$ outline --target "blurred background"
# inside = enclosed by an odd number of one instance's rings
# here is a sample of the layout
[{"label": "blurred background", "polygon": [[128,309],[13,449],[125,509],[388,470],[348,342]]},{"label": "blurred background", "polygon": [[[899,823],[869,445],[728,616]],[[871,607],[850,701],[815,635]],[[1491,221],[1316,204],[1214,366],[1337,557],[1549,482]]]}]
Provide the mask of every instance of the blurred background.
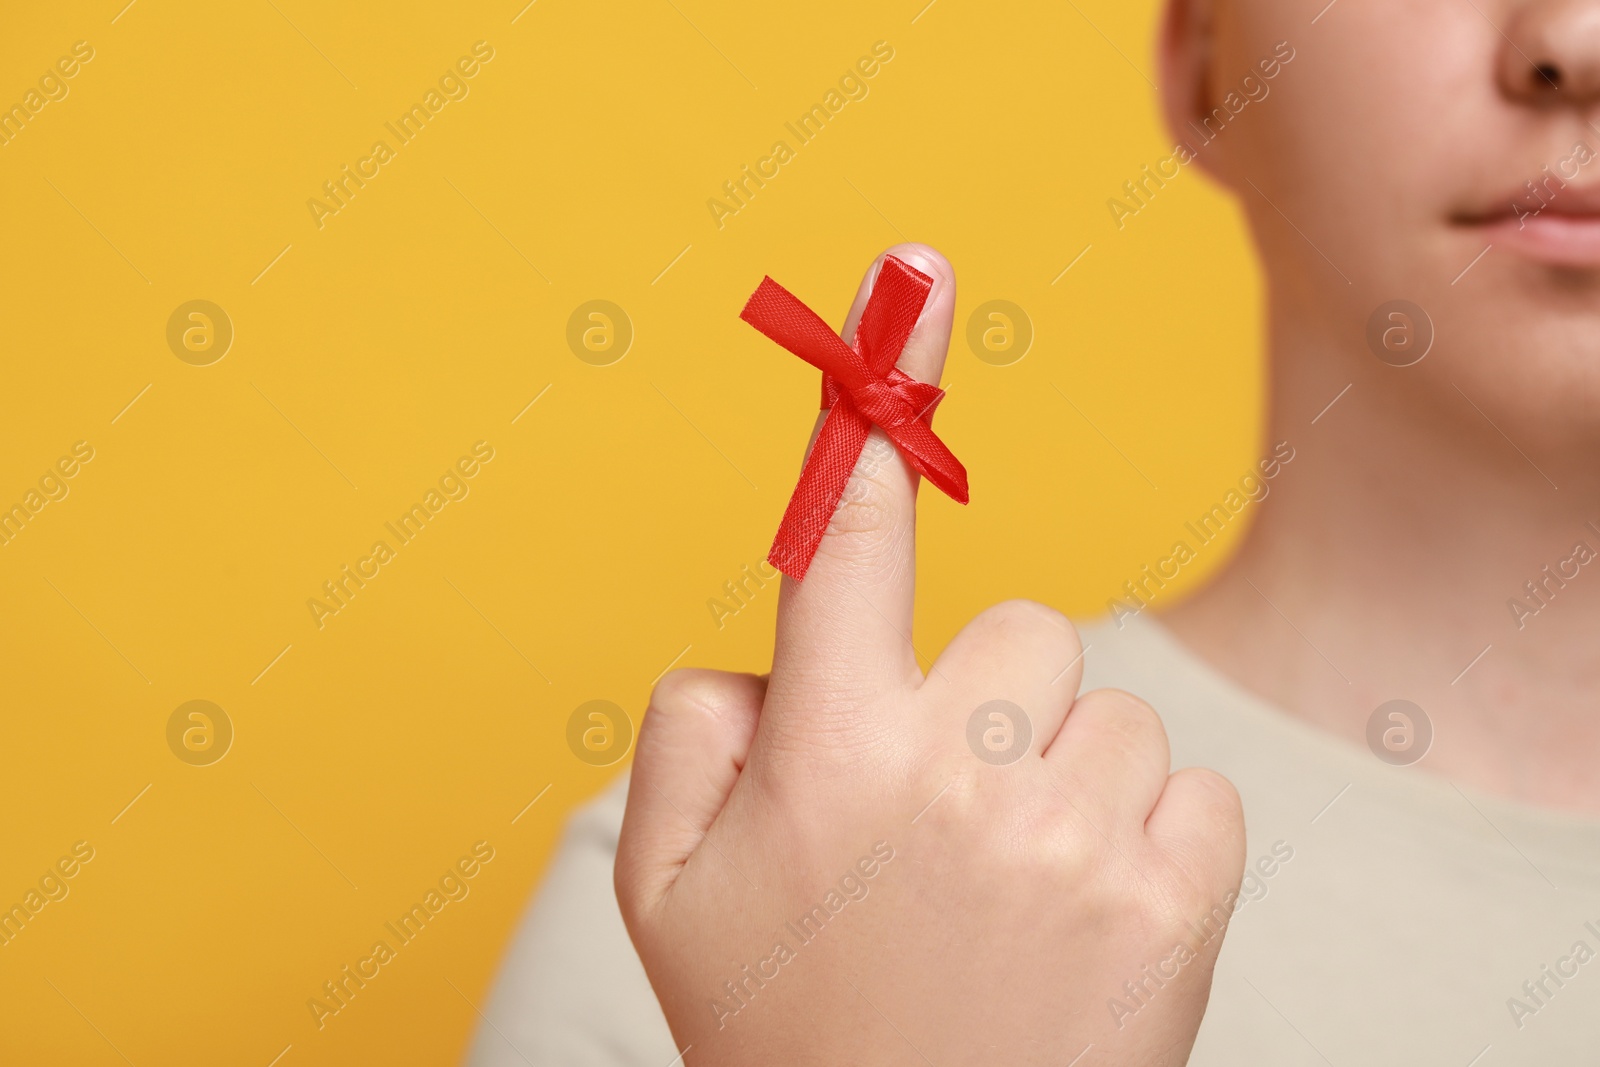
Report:
[{"label": "blurred background", "polygon": [[[935,244],[956,264],[961,296],[938,431],[972,472],[972,505],[923,494],[917,648],[934,655],[972,614],[1017,595],[1093,616],[1256,461],[1259,285],[1236,210],[1194,167],[1138,204],[1123,187],[1173,150],[1155,107],[1155,0],[823,2],[774,8],[709,0],[206,4],[112,0],[16,7],[0,42],[0,189],[8,206],[0,282],[0,564],[4,833],[0,856],[0,1061],[83,1065],[453,1063],[461,1056],[503,949],[570,811],[620,775],[652,682],[674,664],[763,671],[769,663],[777,584],[731,599],[725,586],[763,558],[794,482],[817,399],[816,374],[736,318],[765,273],[837,323],[874,255],[906,238]],[[335,1014],[311,1003],[382,940],[396,951]],[[408,943],[388,929],[419,903],[432,917]],[[1183,573],[1194,584],[1224,561],[1221,544]]]}]

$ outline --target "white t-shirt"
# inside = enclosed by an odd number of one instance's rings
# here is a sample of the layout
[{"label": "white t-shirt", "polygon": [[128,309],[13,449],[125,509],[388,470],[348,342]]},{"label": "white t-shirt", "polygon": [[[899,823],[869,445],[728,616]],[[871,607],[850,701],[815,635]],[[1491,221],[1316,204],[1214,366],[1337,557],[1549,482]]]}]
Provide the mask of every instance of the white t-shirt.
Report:
[{"label": "white t-shirt", "polygon": [[[1248,829],[1247,882],[1219,958],[1210,1004],[1190,1062],[1195,1067],[1495,1066],[1600,1063],[1600,822],[1539,809],[1459,788],[1418,765],[1397,767],[1272,708],[1202,663],[1155,620],[1141,616],[1120,630],[1108,623],[1080,627],[1086,646],[1084,688],[1117,687],[1136,693],[1158,709],[1169,733],[1174,767],[1204,765],[1227,775],[1243,797]],[[677,1051],[622,923],[612,886],[612,869],[626,793],[621,783],[574,816],[547,879],[511,945],[468,1062],[480,1067],[669,1067]]]}]

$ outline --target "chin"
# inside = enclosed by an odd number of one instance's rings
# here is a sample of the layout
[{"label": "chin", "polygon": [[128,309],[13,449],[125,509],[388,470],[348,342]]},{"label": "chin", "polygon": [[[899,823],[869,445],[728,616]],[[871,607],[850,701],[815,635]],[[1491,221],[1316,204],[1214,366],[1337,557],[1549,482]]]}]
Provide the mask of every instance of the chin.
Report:
[{"label": "chin", "polygon": [[1583,444],[1600,442],[1600,326],[1591,321],[1592,314],[1578,317],[1515,300],[1509,308],[1501,301],[1480,301],[1472,312],[1441,323],[1427,378],[1445,404],[1465,408],[1472,419],[1488,420],[1518,448],[1557,454]]}]

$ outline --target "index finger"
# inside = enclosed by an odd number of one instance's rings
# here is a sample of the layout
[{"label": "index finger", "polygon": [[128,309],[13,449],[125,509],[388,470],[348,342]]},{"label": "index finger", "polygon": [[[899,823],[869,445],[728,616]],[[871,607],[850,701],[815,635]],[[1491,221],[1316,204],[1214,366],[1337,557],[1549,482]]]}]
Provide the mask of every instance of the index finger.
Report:
[{"label": "index finger", "polygon": [[[802,583],[786,577],[782,581],[772,683],[780,694],[795,685],[857,692],[916,685],[921,679],[911,638],[915,580],[915,505],[919,476],[881,429],[875,426],[867,434],[844,493]],[[840,336],[852,342],[888,255],[932,279],[931,289],[897,363],[900,370],[915,379],[937,385],[952,331],[956,289],[953,269],[943,256],[923,244],[892,246],[872,264],[862,282]],[[830,413],[824,410],[812,434],[812,449]],[[843,435],[851,450],[860,438]]]}]

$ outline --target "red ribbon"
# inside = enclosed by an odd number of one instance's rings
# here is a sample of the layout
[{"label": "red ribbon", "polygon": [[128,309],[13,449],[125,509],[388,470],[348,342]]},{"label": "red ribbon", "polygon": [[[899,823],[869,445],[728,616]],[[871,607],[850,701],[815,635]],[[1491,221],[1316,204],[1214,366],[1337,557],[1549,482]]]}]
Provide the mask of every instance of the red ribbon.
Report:
[{"label": "red ribbon", "polygon": [[798,581],[804,577],[860,457],[873,424],[883,430],[915,470],[960,504],[969,501],[966,469],[930,429],[932,414],[945,393],[934,385],[915,381],[895,365],[930,293],[934,279],[887,255],[857,328],[854,345],[848,345],[822,319],[770,277],[766,277],[742,310],[740,317],[776,343],[823,371],[822,408],[829,413],[801,474],[767,559],[773,566]]}]

